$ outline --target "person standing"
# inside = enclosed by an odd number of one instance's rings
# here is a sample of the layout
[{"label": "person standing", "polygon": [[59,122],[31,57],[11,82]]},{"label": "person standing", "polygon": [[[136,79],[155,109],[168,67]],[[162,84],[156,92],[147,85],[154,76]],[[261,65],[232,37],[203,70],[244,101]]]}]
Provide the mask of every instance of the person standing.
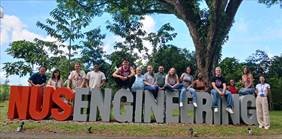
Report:
[{"label": "person standing", "polygon": [[35,86],[44,87],[46,84],[47,78],[45,74],[46,72],[46,68],[45,66],[41,66],[39,69],[39,72],[36,73],[31,76],[28,81],[31,86]]},{"label": "person standing", "polygon": [[135,79],[135,73],[133,67],[131,67],[128,60],[126,59],[125,58],[122,62],[122,66],[117,69],[112,75],[114,78],[118,86],[122,88],[129,89],[131,88],[133,83],[134,83]]},{"label": "person standing", "polygon": [[85,72],[82,69],[81,71],[81,67],[80,63],[75,63],[74,68],[74,70],[69,74],[67,87],[72,89],[75,90],[77,88],[82,88],[84,84],[83,85],[84,81],[84,80],[86,76]]},{"label": "person standing", "polygon": [[154,73],[152,65],[148,65],[147,67],[147,71],[144,75],[144,83],[145,85],[144,90],[148,90],[149,91],[153,94],[156,99],[158,95],[159,88],[156,84],[156,79],[155,81]]},{"label": "person standing", "polygon": [[92,89],[96,89],[100,90],[103,85],[105,84],[106,78],[104,73],[100,71],[99,67],[100,68],[101,67],[97,64],[94,64],[93,68],[94,66],[93,70],[88,72],[86,76],[86,87],[88,87]]},{"label": "person standing", "polygon": [[239,90],[239,94],[240,96],[243,95],[254,95],[255,91],[255,89],[253,85],[253,76],[248,67],[246,65],[243,69],[243,73],[241,82],[243,86],[244,87]]},{"label": "person standing", "polygon": [[270,86],[269,84],[265,82],[265,80],[264,76],[261,76],[259,77],[260,83],[256,85],[256,92],[257,96],[256,101],[256,107],[257,119],[259,126],[259,128],[263,128],[268,129],[270,128],[270,126],[269,109],[267,97],[271,92],[270,90]]},{"label": "person standing", "polygon": [[226,111],[232,114],[234,113],[232,109],[234,104],[233,103],[233,98],[231,93],[227,90],[226,89],[226,82],[224,78],[221,74],[221,69],[220,67],[216,67],[215,71],[215,75],[212,79],[212,85],[213,89],[211,90],[212,100],[212,107],[214,108],[214,112],[218,112],[219,103],[221,98],[221,96],[225,96],[227,102],[227,106]]},{"label": "person standing", "polygon": [[159,72],[155,73],[155,78],[157,86],[162,90],[164,89],[165,81],[165,76],[166,76],[164,72],[164,67],[162,66],[160,66],[158,67],[158,71]]},{"label": "person standing", "polygon": [[47,85],[47,86],[52,87],[55,89],[63,87],[63,80],[61,78],[60,71],[57,69],[55,69],[52,73],[52,75],[50,79],[48,80]]}]

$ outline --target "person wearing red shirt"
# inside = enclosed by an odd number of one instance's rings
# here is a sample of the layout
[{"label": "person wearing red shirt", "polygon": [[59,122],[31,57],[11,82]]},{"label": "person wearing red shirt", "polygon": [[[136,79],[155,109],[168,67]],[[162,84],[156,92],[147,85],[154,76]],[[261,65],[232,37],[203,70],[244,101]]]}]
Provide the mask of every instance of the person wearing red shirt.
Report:
[{"label": "person wearing red shirt", "polygon": [[232,78],[229,82],[229,86],[227,87],[229,91],[233,94],[237,94],[238,92],[238,90],[236,86],[235,87],[235,82]]}]

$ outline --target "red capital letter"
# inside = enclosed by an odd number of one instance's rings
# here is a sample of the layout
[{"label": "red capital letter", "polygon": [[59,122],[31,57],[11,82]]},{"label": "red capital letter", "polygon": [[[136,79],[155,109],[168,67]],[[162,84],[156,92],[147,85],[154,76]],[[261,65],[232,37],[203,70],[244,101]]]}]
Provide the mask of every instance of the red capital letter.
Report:
[{"label": "red capital letter", "polygon": [[11,86],[10,89],[10,97],[9,102],[8,115],[8,119],[12,120],[16,118],[18,118],[22,120],[26,120],[29,117],[28,112],[28,106],[30,91],[29,93],[30,89],[28,86]]},{"label": "red capital letter", "polygon": [[46,118],[50,115],[50,109],[52,104],[51,97],[52,99],[52,94],[54,91],[55,90],[51,87],[41,88],[43,87],[32,87],[31,89],[30,102],[30,106],[29,110],[31,118],[35,120],[42,120]]},{"label": "red capital letter", "polygon": [[57,88],[53,94],[52,98],[53,102],[60,108],[52,108],[51,112],[52,116],[55,120],[63,121],[68,119],[72,114],[73,110],[73,108],[70,104],[63,102],[65,101],[61,98],[63,97],[68,100],[70,101],[70,100],[72,101],[74,97],[74,95],[71,89],[67,88]]}]

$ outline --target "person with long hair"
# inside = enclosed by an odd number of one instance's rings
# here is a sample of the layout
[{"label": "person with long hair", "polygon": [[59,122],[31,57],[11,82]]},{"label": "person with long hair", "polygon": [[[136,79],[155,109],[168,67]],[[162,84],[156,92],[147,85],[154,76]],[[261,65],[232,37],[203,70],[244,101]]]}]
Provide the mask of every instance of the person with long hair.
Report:
[{"label": "person with long hair", "polygon": [[61,78],[60,70],[59,69],[55,69],[52,73],[51,78],[48,80],[47,85],[48,86],[53,87],[55,89],[63,87],[63,80]]},{"label": "person with long hair", "polygon": [[196,101],[197,97],[196,92],[192,85],[193,80],[193,76],[191,74],[192,70],[190,66],[189,65],[186,69],[186,72],[182,73],[181,78],[180,76],[180,81],[182,81],[182,87],[180,93],[180,101],[179,106],[182,107],[183,107],[183,103],[185,99],[186,92],[187,90],[190,94],[191,92],[193,105],[195,107],[197,107],[197,105]]},{"label": "person with long hair", "polygon": [[176,73],[176,69],[173,67],[169,69],[168,73],[165,78],[165,84],[164,89],[168,90],[169,91],[173,91],[175,89],[179,89],[181,88],[181,84],[179,82],[179,78],[177,74]]},{"label": "person with long hair", "polygon": [[243,69],[243,73],[241,82],[243,86],[244,87],[239,90],[239,94],[240,96],[243,95],[254,95],[255,91],[255,89],[253,83],[253,76],[251,72],[247,66],[246,65]]},{"label": "person with long hair", "polygon": [[270,126],[269,109],[267,96],[271,93],[270,89],[270,85],[269,84],[265,82],[265,80],[264,76],[260,76],[259,79],[260,83],[256,85],[256,95],[257,93],[256,102],[256,107],[257,119],[259,126],[259,128],[263,128],[268,129],[270,128]]}]

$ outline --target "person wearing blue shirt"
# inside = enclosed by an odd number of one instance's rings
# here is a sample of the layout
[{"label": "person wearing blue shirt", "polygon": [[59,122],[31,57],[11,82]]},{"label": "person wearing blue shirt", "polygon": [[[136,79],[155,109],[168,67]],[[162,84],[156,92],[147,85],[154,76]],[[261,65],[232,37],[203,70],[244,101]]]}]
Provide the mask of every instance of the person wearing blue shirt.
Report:
[{"label": "person wearing blue shirt", "polygon": [[46,85],[47,78],[45,74],[46,72],[46,67],[42,66],[39,68],[39,72],[36,73],[31,76],[28,81],[29,82],[31,86],[38,86],[42,87]]},{"label": "person wearing blue shirt", "polygon": [[133,91],[131,92],[136,92],[138,90],[144,90],[144,75],[141,74],[141,68],[139,67],[137,67],[136,70],[135,80],[133,84],[131,90]]}]

